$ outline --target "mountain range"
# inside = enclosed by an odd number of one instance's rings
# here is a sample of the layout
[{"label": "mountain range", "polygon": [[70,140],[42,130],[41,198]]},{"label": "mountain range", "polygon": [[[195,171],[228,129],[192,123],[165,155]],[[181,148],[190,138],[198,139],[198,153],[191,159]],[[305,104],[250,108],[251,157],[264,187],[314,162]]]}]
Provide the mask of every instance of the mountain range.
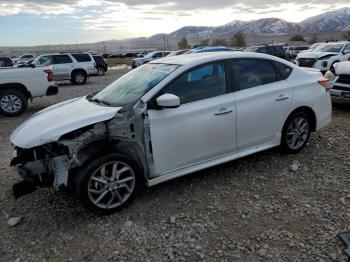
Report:
[{"label": "mountain range", "polygon": [[226,37],[235,33],[240,32],[250,35],[256,34],[257,35],[276,35],[304,33],[308,34],[317,33],[326,33],[342,31],[350,31],[350,7],[346,7],[338,10],[324,13],[307,19],[299,23],[293,23],[277,18],[266,18],[249,21],[244,21],[236,20],[224,25],[216,27],[194,26],[189,26],[183,27],[169,34],[158,34],[150,37],[150,40],[159,40],[165,37],[169,40],[177,40],[185,37],[188,39],[211,39],[215,38]]}]

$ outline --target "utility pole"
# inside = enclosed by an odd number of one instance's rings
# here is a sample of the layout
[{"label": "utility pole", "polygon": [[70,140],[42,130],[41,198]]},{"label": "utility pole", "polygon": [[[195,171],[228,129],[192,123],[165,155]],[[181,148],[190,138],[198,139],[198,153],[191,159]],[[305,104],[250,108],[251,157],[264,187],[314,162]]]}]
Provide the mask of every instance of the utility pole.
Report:
[{"label": "utility pole", "polygon": [[106,46],[104,41],[102,42],[103,46],[103,50],[105,50],[102,52],[106,53]]}]

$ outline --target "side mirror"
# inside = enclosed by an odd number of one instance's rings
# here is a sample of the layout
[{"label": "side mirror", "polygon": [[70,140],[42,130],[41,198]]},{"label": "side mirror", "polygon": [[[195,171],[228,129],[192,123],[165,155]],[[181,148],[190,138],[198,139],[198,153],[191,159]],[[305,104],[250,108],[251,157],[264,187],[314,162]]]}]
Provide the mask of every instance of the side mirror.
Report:
[{"label": "side mirror", "polygon": [[35,64],[31,63],[30,66],[31,68],[35,68],[37,66]]},{"label": "side mirror", "polygon": [[180,106],[180,99],[178,96],[171,94],[164,94],[162,95],[156,99],[157,105],[163,108],[175,108]]}]

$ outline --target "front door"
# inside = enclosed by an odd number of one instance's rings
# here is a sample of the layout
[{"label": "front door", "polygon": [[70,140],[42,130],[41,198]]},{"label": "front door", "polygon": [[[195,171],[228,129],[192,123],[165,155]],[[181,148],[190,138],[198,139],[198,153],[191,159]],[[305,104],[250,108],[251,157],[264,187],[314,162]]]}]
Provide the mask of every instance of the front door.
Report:
[{"label": "front door", "polygon": [[185,73],[163,89],[157,97],[163,94],[168,93],[176,95],[180,98],[181,105],[177,108],[159,109],[161,110],[151,109],[148,112],[150,123],[150,128],[154,161],[157,175],[165,174],[198,163],[225,155],[236,151],[236,118],[234,94],[227,92],[224,61],[219,63],[208,64],[198,67]]}]

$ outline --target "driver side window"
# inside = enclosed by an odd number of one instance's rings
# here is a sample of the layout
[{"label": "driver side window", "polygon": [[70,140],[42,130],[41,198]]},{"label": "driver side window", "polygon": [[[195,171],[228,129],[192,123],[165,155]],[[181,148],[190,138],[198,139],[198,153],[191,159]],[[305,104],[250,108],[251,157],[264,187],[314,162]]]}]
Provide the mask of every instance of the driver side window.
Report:
[{"label": "driver side window", "polygon": [[346,53],[350,53],[350,44],[347,44],[344,49],[343,52]]},{"label": "driver side window", "polygon": [[44,56],[42,57],[38,60],[38,64],[42,66],[47,66],[52,65],[52,57],[50,56]]},{"label": "driver side window", "polygon": [[180,103],[183,104],[189,103],[209,98],[226,94],[226,87],[225,72],[224,61],[219,63],[209,64],[193,69],[190,71],[185,73],[167,86],[162,90],[162,94],[167,93],[177,95],[180,99]]}]

